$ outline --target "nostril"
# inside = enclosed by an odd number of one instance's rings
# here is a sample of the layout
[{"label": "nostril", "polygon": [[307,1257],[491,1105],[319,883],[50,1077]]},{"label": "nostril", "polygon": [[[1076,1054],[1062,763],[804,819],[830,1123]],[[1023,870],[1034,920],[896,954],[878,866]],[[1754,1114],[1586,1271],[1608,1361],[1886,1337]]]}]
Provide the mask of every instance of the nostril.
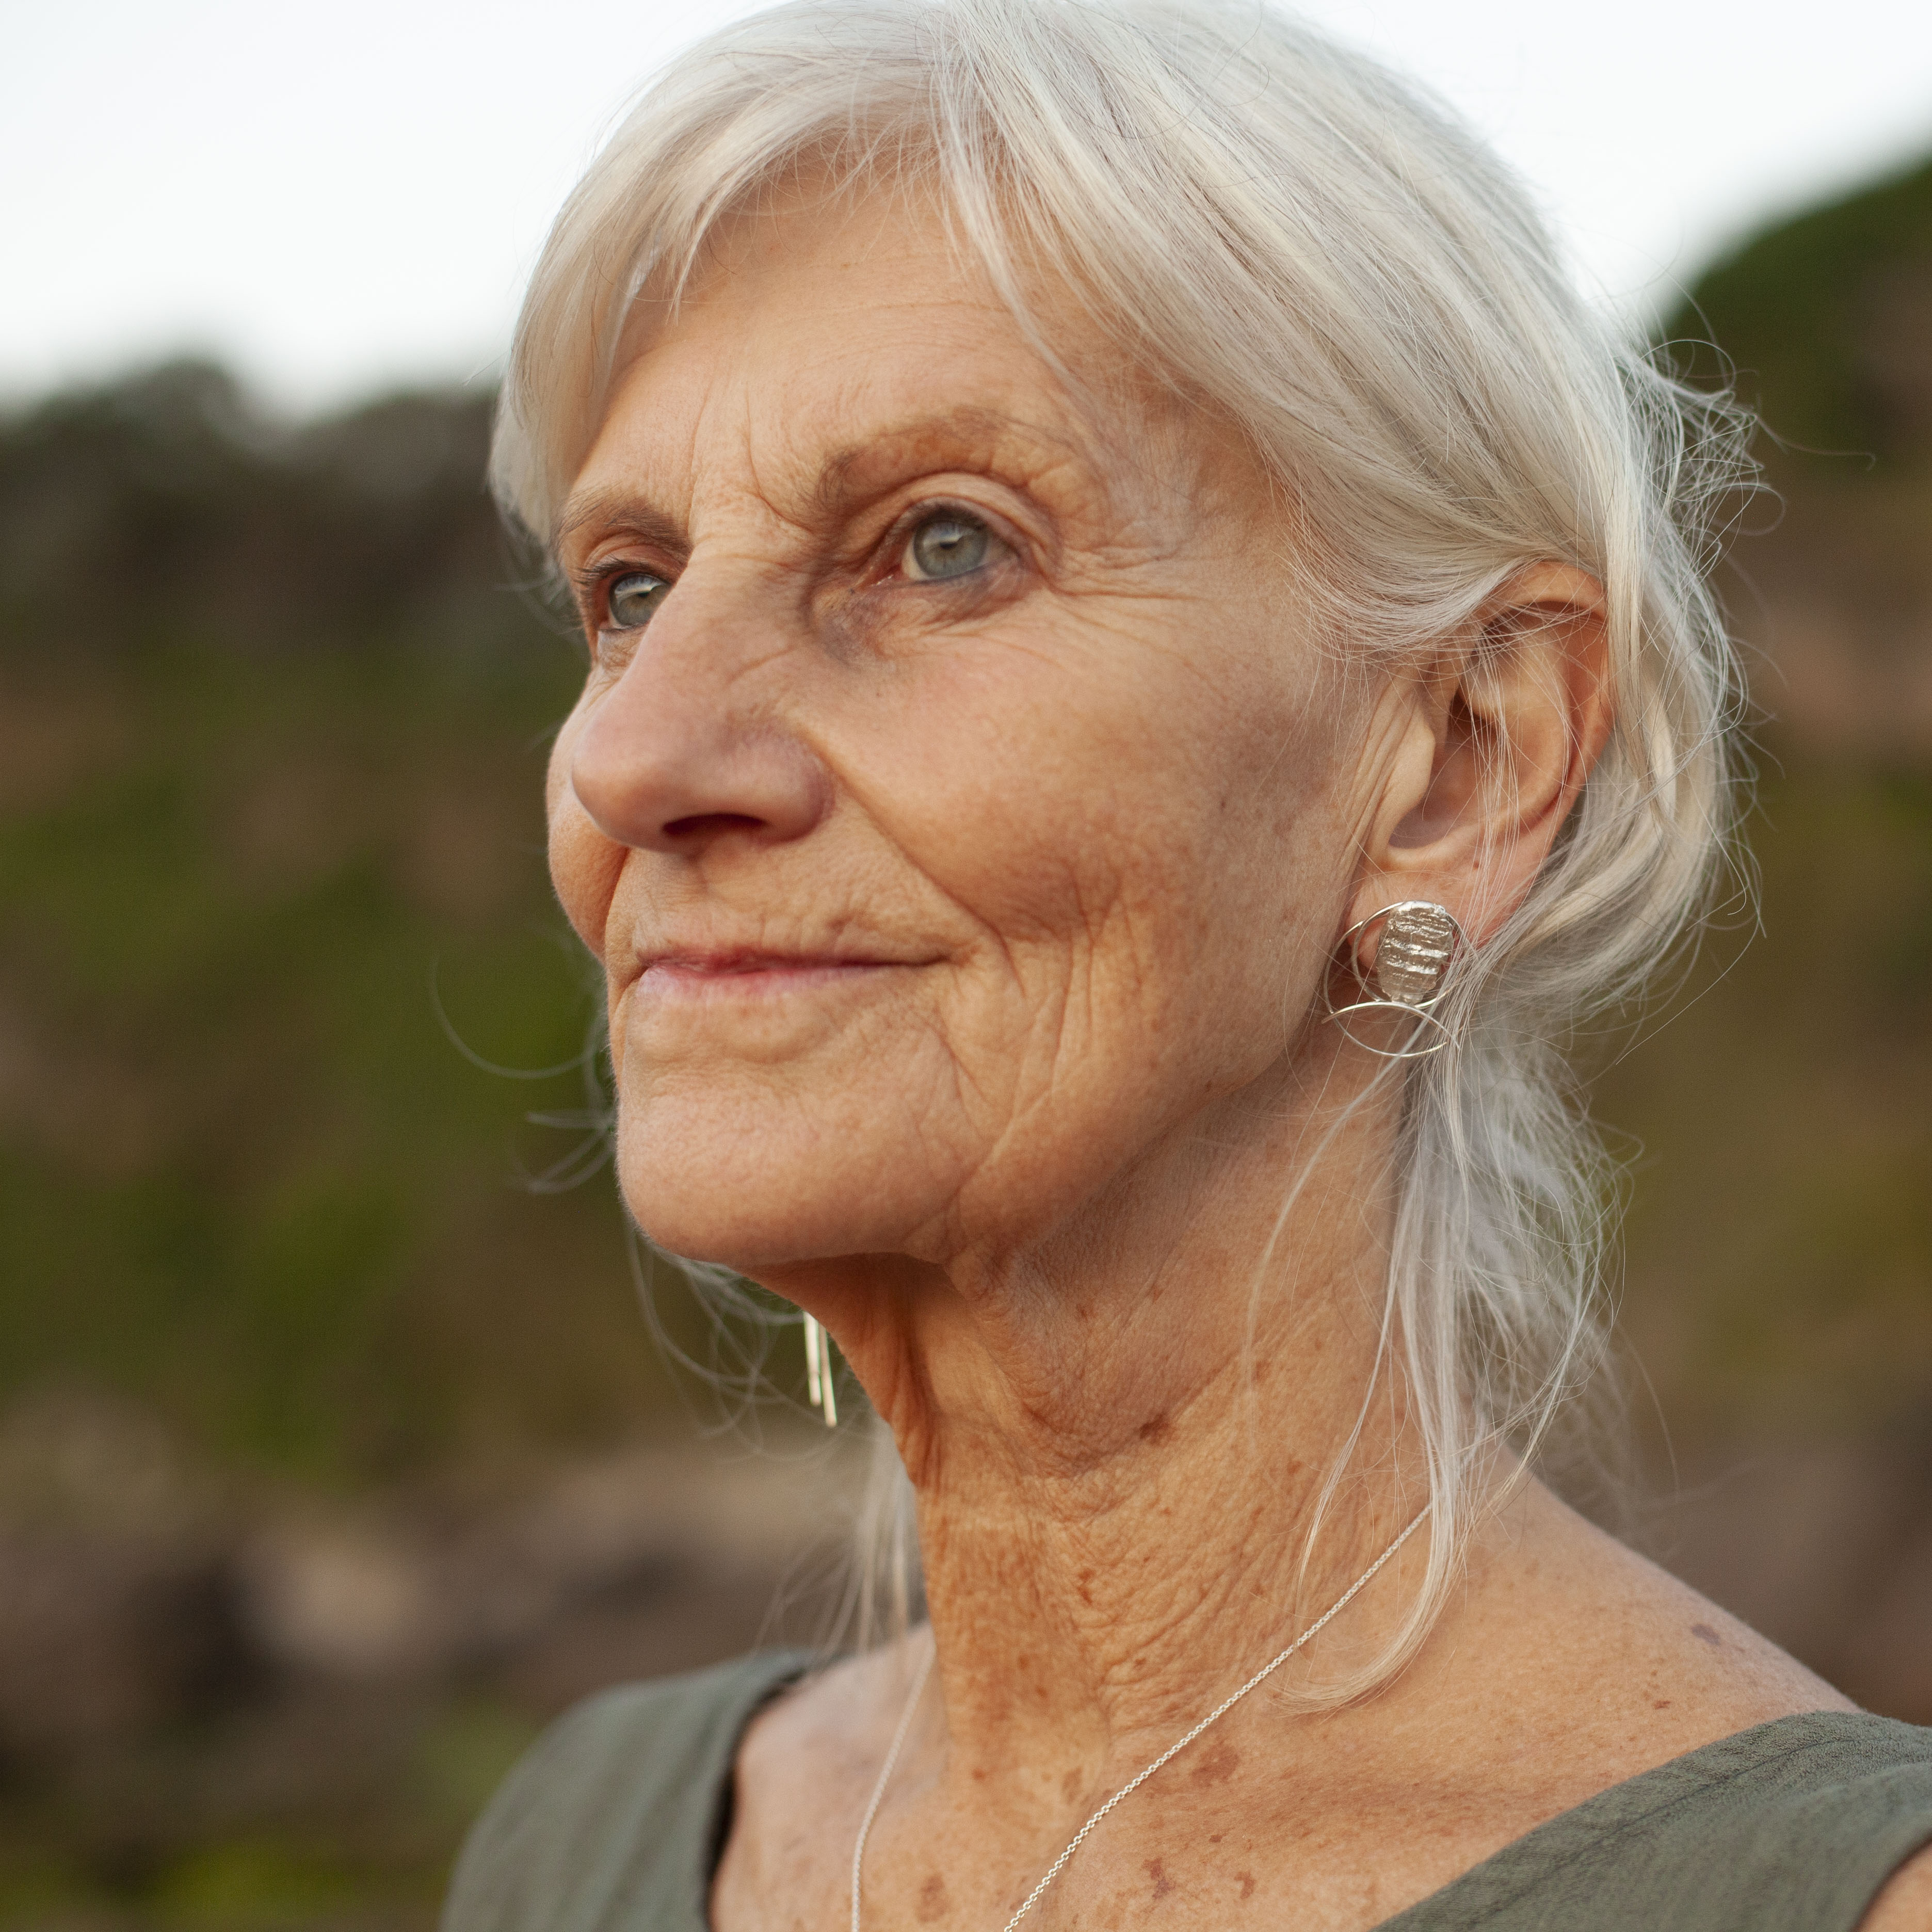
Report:
[{"label": "nostril", "polygon": [[763,827],[766,821],[754,815],[740,813],[721,812],[691,814],[666,822],[662,829],[664,836],[685,840],[710,837],[734,830],[755,831]]},{"label": "nostril", "polygon": [[650,660],[640,655],[594,714],[572,750],[568,776],[578,800],[604,836],[622,844],[697,859],[712,844],[747,853],[804,836],[818,823],[830,802],[828,780],[812,748],[766,718],[744,725],[719,707],[671,684],[652,687],[638,672]]}]

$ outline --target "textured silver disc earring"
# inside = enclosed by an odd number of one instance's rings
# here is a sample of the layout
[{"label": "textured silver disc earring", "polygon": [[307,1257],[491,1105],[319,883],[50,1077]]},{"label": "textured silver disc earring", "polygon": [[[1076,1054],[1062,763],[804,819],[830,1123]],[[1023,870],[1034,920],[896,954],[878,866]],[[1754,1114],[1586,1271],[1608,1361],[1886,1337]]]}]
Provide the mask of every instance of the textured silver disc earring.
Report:
[{"label": "textured silver disc earring", "polygon": [[837,1426],[838,1414],[830,1341],[818,1319],[808,1313],[802,1316],[803,1337],[807,1372],[808,1391],[811,1404],[820,1410],[827,1429]]},{"label": "textured silver disc earring", "polygon": [[[1448,968],[1468,941],[1459,923],[1444,907],[1431,901],[1406,901],[1387,907],[1350,926],[1339,944],[1347,952],[1348,964],[1365,997],[1337,1006],[1330,987],[1324,992],[1328,1014],[1354,1043],[1383,1058],[1404,1060],[1427,1057],[1456,1043],[1454,1035],[1434,1011],[1442,1000]],[[1414,1022],[1402,1046],[1393,1049],[1373,1045],[1348,1028],[1348,1016],[1374,1012],[1394,1012],[1408,1016]],[[1364,970],[1354,941],[1366,928],[1380,923],[1370,965]]]}]

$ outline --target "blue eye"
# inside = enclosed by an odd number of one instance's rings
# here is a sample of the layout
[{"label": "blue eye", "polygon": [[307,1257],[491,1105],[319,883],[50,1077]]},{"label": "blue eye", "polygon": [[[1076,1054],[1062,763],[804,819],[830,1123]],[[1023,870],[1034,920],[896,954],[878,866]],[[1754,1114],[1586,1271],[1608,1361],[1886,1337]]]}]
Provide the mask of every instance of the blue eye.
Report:
[{"label": "blue eye", "polygon": [[647,623],[670,586],[667,580],[648,572],[629,572],[611,581],[606,602],[610,626],[620,629],[638,628]]},{"label": "blue eye", "polygon": [[964,576],[981,567],[988,559],[994,540],[984,524],[958,512],[943,512],[918,525],[907,542],[904,565],[907,574],[916,580],[941,580]]}]

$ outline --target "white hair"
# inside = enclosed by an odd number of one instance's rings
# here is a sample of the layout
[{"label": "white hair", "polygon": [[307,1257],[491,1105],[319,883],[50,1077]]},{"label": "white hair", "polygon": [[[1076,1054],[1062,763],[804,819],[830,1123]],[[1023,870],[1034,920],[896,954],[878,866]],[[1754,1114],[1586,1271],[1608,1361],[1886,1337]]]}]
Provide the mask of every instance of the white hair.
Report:
[{"label": "white hair", "polygon": [[1136,364],[1239,424],[1293,506],[1292,545],[1326,638],[1346,662],[1372,670],[1468,628],[1513,573],[1544,560],[1580,567],[1605,586],[1616,713],[1610,740],[1526,901],[1499,933],[1460,961],[1443,1010],[1457,1044],[1399,1070],[1404,1105],[1383,1345],[1425,1449],[1432,1510],[1427,1576],[1384,1651],[1317,1695],[1336,1700],[1372,1688],[1411,1654],[1438,1613],[1472,1526],[1497,1496],[1499,1446],[1532,1456],[1602,1354],[1598,1292],[1610,1203],[1606,1163],[1570,1086],[1563,1051],[1581,1022],[1629,998],[1698,916],[1731,825],[1735,664],[1707,580],[1718,502],[1749,473],[1741,413],[1676,384],[1581,299],[1522,188],[1448,110],[1368,58],[1248,0],[796,0],[715,34],[659,74],[590,169],[556,221],[524,306],[500,412],[493,476],[506,508],[545,541],[604,410],[626,319],[643,294],[676,301],[718,220],[810,173],[853,188],[916,184],[937,193],[955,235],[1022,319],[1038,286],[1070,292]]}]

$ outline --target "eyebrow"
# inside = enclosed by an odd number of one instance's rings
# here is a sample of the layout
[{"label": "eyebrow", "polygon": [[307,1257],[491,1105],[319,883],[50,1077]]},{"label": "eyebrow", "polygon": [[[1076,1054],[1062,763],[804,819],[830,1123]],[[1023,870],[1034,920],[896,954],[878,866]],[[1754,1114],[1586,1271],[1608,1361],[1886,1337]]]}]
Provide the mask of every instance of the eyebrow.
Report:
[{"label": "eyebrow", "polygon": [[[962,454],[983,460],[1003,443],[1080,455],[1079,446],[1071,439],[995,410],[968,406],[890,423],[861,442],[849,444],[826,458],[809,492],[818,514],[832,518],[932,458],[943,469]],[[569,537],[587,528],[627,536],[681,554],[689,548],[688,535],[680,522],[644,497],[621,489],[594,490],[566,502],[551,545],[560,550]],[[1090,460],[1084,466],[1100,476]]]},{"label": "eyebrow", "polygon": [[1003,446],[1081,454],[1077,443],[1022,418],[986,408],[966,406],[890,424],[861,443],[850,445],[826,459],[812,493],[815,506],[822,512],[835,514],[880,488],[888,488],[908,470],[918,467],[930,454],[938,458],[937,467],[952,466],[950,460],[964,452],[983,460]]},{"label": "eyebrow", "polygon": [[667,549],[681,552],[688,547],[685,532],[678,521],[644,497],[620,490],[595,491],[566,502],[552,541],[552,549],[560,549],[569,537],[593,525],[610,532],[630,536]]}]

